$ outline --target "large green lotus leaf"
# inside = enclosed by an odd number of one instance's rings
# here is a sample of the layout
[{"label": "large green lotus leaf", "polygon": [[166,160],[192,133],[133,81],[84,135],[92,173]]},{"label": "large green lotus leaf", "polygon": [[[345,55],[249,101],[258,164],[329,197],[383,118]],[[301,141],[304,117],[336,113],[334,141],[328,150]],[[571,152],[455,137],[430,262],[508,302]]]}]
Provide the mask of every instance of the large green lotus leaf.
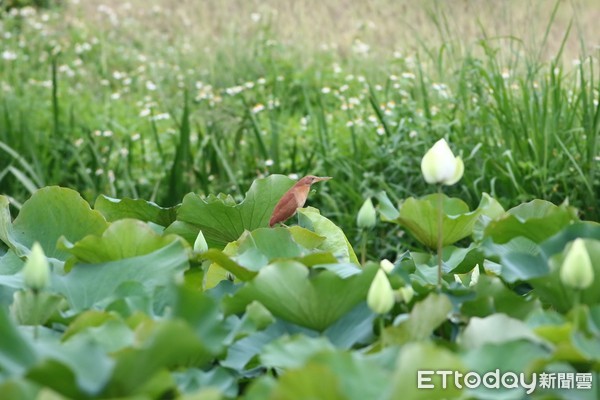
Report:
[{"label": "large green lotus leaf", "polygon": [[[561,312],[566,312],[571,308],[576,296],[576,290],[563,285],[560,276],[560,270],[564,259],[566,255],[566,246],[568,242],[565,242],[562,252],[550,256],[546,264],[550,266],[548,275],[528,280],[539,297],[543,302],[551,305]],[[585,246],[590,257],[594,274],[594,281],[589,287],[580,291],[580,299],[581,303],[591,305],[600,303],[600,292],[598,288],[600,285],[600,240],[584,239]],[[558,246],[556,241],[550,246],[546,247],[546,252],[551,247]],[[563,235],[564,240],[568,239],[570,235]],[[544,245],[542,247],[544,251]]]},{"label": "large green lotus leaf", "polygon": [[[477,243],[472,243],[466,248],[460,248],[453,246],[444,247],[442,252],[443,268],[444,273],[464,274],[472,270],[478,264],[482,264],[484,260],[483,255]],[[437,267],[437,255],[429,253],[412,252],[411,255],[416,266],[424,266]]]},{"label": "large green lotus leaf", "polygon": [[255,357],[260,354],[264,346],[281,336],[288,333],[285,327],[285,322],[278,320],[264,330],[252,333],[236,341],[228,347],[226,359],[220,361],[220,365],[235,370],[240,371],[244,370],[247,364]]},{"label": "large green lotus leaf", "polygon": [[[510,371],[518,373],[531,371],[535,362],[549,357],[549,351],[540,345],[524,340],[519,340],[498,344],[487,344],[479,348],[469,349],[461,358],[470,371],[478,372],[482,377],[487,373],[500,370],[500,376],[506,372]],[[486,388],[483,384],[478,387],[469,390],[468,393],[475,398],[496,399],[511,399],[518,400],[526,398],[525,389],[521,387],[508,389],[501,385],[499,388]],[[526,375],[526,382],[531,382],[531,376]]]},{"label": "large green lotus leaf", "polygon": [[391,382],[390,373],[371,361],[352,353],[333,351],[323,351],[313,355],[306,364],[298,368],[289,369],[281,375],[269,398],[294,400],[299,399],[328,399],[358,400],[382,398],[381,394],[387,391]]},{"label": "large green lotus leaf", "polygon": [[325,237],[325,240],[316,248],[332,254],[342,263],[349,263],[360,264],[352,247],[342,230],[330,220],[320,214],[318,210],[312,207],[298,209],[299,221],[300,225],[314,232],[320,236]]},{"label": "large green lotus leaf", "polygon": [[[600,268],[600,254],[596,244],[600,239],[600,224],[592,222],[576,222],[565,227],[559,232],[539,245],[528,238],[522,237],[516,237],[502,244],[494,244],[489,237],[484,242],[483,247],[487,257],[499,258],[501,266],[500,275],[507,282],[528,281],[534,288],[536,293],[543,302],[550,304],[563,312],[570,309],[575,293],[572,289],[566,288],[562,285],[559,274],[560,266],[564,257],[564,250],[568,243],[577,238],[586,238],[586,247],[590,255],[595,272],[595,282],[599,282]],[[592,304],[600,300],[598,292],[595,288],[597,283],[582,292],[582,299],[585,304]]]},{"label": "large green lotus leaf", "polygon": [[403,344],[410,341],[420,341],[429,338],[434,330],[445,321],[447,320],[449,314],[452,309],[452,304],[449,298],[443,294],[432,293],[423,300],[415,304],[408,318],[403,321],[397,326],[392,326],[387,328],[384,333],[384,341],[392,343]]},{"label": "large green lotus leaf", "polygon": [[229,331],[224,328],[222,313],[219,309],[217,301],[202,292],[182,286],[177,288],[176,299],[173,308],[173,317],[184,320],[188,325],[211,351],[213,355],[220,353],[224,345],[224,343]]},{"label": "large green lotus leaf", "polygon": [[263,304],[271,313],[277,317],[311,329],[322,331],[332,324],[366,298],[367,292],[377,268],[373,267],[367,267],[360,273],[344,279],[332,271],[321,271],[311,275],[309,268],[298,262],[290,260],[286,261],[282,260],[269,265],[261,269],[256,277],[247,283],[230,300],[231,311],[236,311],[252,301],[256,300]]},{"label": "large green lotus leaf", "polygon": [[549,349],[527,340],[521,339],[502,343],[492,343],[486,344],[478,348],[467,348],[462,358],[464,362],[469,369],[483,374],[498,368],[502,371],[527,371],[536,359],[549,357],[550,353]]},{"label": "large green lotus leaf", "polygon": [[193,193],[186,195],[181,206],[177,211],[177,221],[187,225],[173,224],[167,228],[167,232],[178,233],[183,227],[189,237],[188,229],[194,229],[196,233],[202,231],[209,247],[223,249],[227,243],[237,240],[245,230],[251,231],[260,227],[267,227],[274,207],[286,191],[293,185],[294,181],[284,175],[272,175],[266,178],[255,180],[241,203],[236,204],[231,197],[215,196],[209,196],[204,199]]},{"label": "large green lotus leaf", "polygon": [[370,309],[366,303],[359,303],[355,308],[345,314],[334,323],[327,328],[323,333],[329,340],[333,344],[338,348],[345,349],[349,349],[357,343],[366,343],[370,341],[373,331],[373,322],[377,316]]},{"label": "large green lotus leaf", "polygon": [[0,307],[0,336],[3,340],[0,340],[0,370],[3,370],[3,375],[14,376],[20,376],[37,362],[39,357],[32,343],[25,339],[21,333],[16,328],[4,307]]},{"label": "large green lotus leaf", "polygon": [[238,263],[248,269],[256,271],[265,266],[272,260],[280,258],[293,258],[302,256],[306,251],[294,241],[289,231],[284,228],[261,228],[254,231],[245,233],[238,241],[238,245],[237,254],[234,258]]},{"label": "large green lotus leaf", "polygon": [[134,342],[134,334],[132,329],[122,317],[116,312],[109,312],[98,310],[88,310],[78,315],[69,325],[62,337],[62,341],[67,341],[73,338],[79,338],[82,340],[99,344],[105,351],[111,353],[132,345]]},{"label": "large green lotus leaf", "polygon": [[189,369],[182,371],[174,372],[173,375],[177,383],[178,389],[184,393],[189,394],[189,397],[180,397],[181,400],[220,400],[237,398],[238,390],[238,377],[229,370],[221,367],[215,367],[207,371],[197,369]]},{"label": "large green lotus leaf", "polygon": [[70,399],[57,394],[49,389],[45,388],[40,390],[38,386],[32,382],[28,381],[23,378],[17,379],[4,379],[0,384],[0,392],[6,399],[17,400],[29,400],[33,399],[40,400],[68,400]]},{"label": "large green lotus leaf", "polygon": [[382,214],[385,220],[402,225],[421,243],[432,249],[437,248],[438,236],[438,214],[440,195],[442,199],[443,215],[442,214],[443,224],[442,230],[443,238],[443,246],[449,245],[473,234],[474,227],[479,217],[489,212],[493,216],[497,209],[495,201],[485,193],[476,211],[470,211],[468,205],[458,198],[450,198],[443,194],[436,193],[417,199],[410,197],[403,202],[398,211],[396,218],[390,219],[386,218],[396,216],[396,213],[389,209],[391,203],[385,206],[386,212]]},{"label": "large green lotus leaf", "polygon": [[54,335],[42,335],[34,343],[17,330],[3,308],[0,308],[0,362],[0,368],[5,376],[26,376],[28,380],[66,394],[71,398],[87,398],[85,394],[90,395],[97,393],[104,384],[112,368],[112,363],[105,353],[97,346],[84,340],[74,341],[64,344],[56,341]]},{"label": "large green lotus leaf", "polygon": [[116,313],[97,310],[88,310],[78,315],[69,325],[63,335],[62,340],[67,340],[72,336],[88,328],[96,328],[110,321],[120,321],[121,317]]},{"label": "large green lotus leaf", "polygon": [[484,275],[482,274],[479,278],[478,283],[474,286],[475,294],[475,298],[462,302],[461,309],[462,314],[469,316],[484,317],[497,312],[506,314],[511,317],[519,319],[524,319],[530,312],[541,307],[540,302],[535,298],[528,298],[524,296],[520,296],[510,289],[497,277]]},{"label": "large green lotus leaf", "polygon": [[121,199],[112,198],[101,194],[96,200],[93,208],[98,211],[105,217],[107,221],[113,222],[122,219],[131,218],[154,223],[164,227],[168,226],[176,220],[177,207],[163,208],[152,202],[141,199],[131,199],[127,198]]},{"label": "large green lotus leaf", "polygon": [[137,326],[135,346],[118,351],[113,355],[116,362],[111,378],[102,393],[104,397],[123,397],[135,394],[143,394],[155,385],[150,383],[161,381],[160,385],[167,388],[174,385],[165,373],[167,370],[185,367],[202,367],[212,360],[215,354],[212,348],[203,341],[194,331],[192,327],[183,320],[175,319],[176,320],[154,321],[148,320]]},{"label": "large green lotus leaf", "polygon": [[40,243],[47,257],[55,258],[63,261],[70,255],[63,250],[57,249],[57,241],[63,235],[69,242],[75,242],[90,234],[99,235],[108,227],[108,223],[100,213],[91,209],[89,205],[77,192],[69,189],[53,186],[40,189],[33,194],[31,198],[26,201],[11,226],[6,226],[10,221],[6,221],[7,209],[0,211],[0,239],[16,251],[17,255],[26,255],[34,242]]},{"label": "large green lotus leaf", "polygon": [[101,235],[89,235],[76,243],[72,244],[63,239],[59,243],[59,247],[75,256],[77,260],[83,263],[92,264],[119,260],[148,254],[168,245],[173,242],[181,239],[175,235],[170,235],[162,236],[155,232],[147,223],[133,219],[122,219],[112,223]]},{"label": "large green lotus leaf", "polygon": [[477,348],[489,344],[499,344],[511,341],[523,339],[540,344],[546,343],[533,332],[531,328],[522,321],[510,317],[505,314],[497,313],[488,316],[484,318],[472,317],[463,332],[458,337],[457,342],[464,348]]},{"label": "large green lotus leaf", "polygon": [[[106,353],[102,347],[82,337],[74,338],[68,342],[60,343],[48,340],[38,344],[38,351],[43,362],[37,364],[27,372],[27,378],[41,385],[49,387],[72,398],[83,398],[99,393],[110,377],[114,364],[113,360]],[[83,392],[89,396],[82,395]]]},{"label": "large green lotus leaf", "polygon": [[192,224],[181,221],[175,221],[164,230],[164,234],[175,234],[184,238],[188,243],[193,245],[198,236],[199,231],[198,227]]},{"label": "large green lotus leaf", "polygon": [[299,226],[295,225],[288,228],[288,230],[291,234],[294,241],[303,247],[307,249],[315,249],[320,247],[323,243],[327,237],[321,236],[314,232]]},{"label": "large green lotus leaf", "polygon": [[299,368],[308,361],[314,354],[325,351],[334,351],[334,347],[327,338],[323,337],[312,338],[301,334],[291,336],[283,336],[266,345],[262,350],[260,356],[261,364],[268,368]]},{"label": "large green lotus leaf", "polygon": [[519,281],[528,281],[533,279],[547,276],[549,272],[546,260],[540,255],[534,255],[523,253],[518,253],[511,253],[502,258],[500,276],[506,281],[511,283]]},{"label": "large green lotus leaf", "polygon": [[165,286],[173,281],[177,274],[181,274],[189,267],[187,247],[179,240],[148,254],[116,261],[90,265],[86,264],[78,264],[65,276],[52,275],[51,289],[63,295],[74,310],[83,310],[93,306],[98,307],[107,306],[117,295],[116,291],[122,285],[128,282],[138,282],[150,294],[157,286]]},{"label": "large green lotus leaf", "polygon": [[15,274],[20,271],[23,267],[25,261],[18,257],[14,251],[11,248],[7,253],[0,257],[0,275],[11,275]]},{"label": "large green lotus leaf", "polygon": [[286,228],[259,228],[251,232],[245,231],[237,241],[229,243],[224,250],[210,249],[201,255],[206,259],[213,261],[207,272],[207,280],[210,280],[210,285],[206,285],[207,288],[214,287],[220,280],[228,278],[222,271],[227,271],[240,280],[246,281],[254,277],[259,270],[273,261],[280,259],[295,259],[308,266],[337,262],[336,258],[329,253],[323,252],[313,252],[297,243],[295,237],[301,237],[302,242],[312,245],[318,245],[323,242],[314,238],[321,238],[305,228],[297,227],[293,232]]},{"label": "large green lotus leaf", "polygon": [[535,256],[539,255],[541,250],[538,244],[531,240],[521,236],[519,236],[501,244],[497,244],[490,238],[486,238],[482,243],[481,247],[485,255],[486,259],[499,261],[508,255],[516,252]]},{"label": "large green lotus leaf", "polygon": [[578,363],[582,363],[589,360],[591,358],[583,350],[583,352],[575,345],[573,340],[576,329],[572,323],[565,323],[561,324],[555,324],[541,325],[534,328],[534,332],[540,337],[552,344],[553,351],[552,358],[556,360]]},{"label": "large green lotus leaf", "polygon": [[530,202],[522,204],[507,211],[506,213],[495,220],[489,222],[484,231],[484,237],[490,237],[497,243],[505,243],[518,236],[522,236],[535,242],[539,243],[552,236],[568,225],[578,221],[576,209],[565,204],[557,206],[547,201],[537,199]]},{"label": "large green lotus leaf", "polygon": [[578,238],[600,240],[600,223],[589,221],[575,223],[566,227],[556,234],[541,244],[540,248],[543,254],[548,257],[562,252],[567,244],[568,243]]},{"label": "large green lotus leaf", "polygon": [[464,374],[466,370],[459,356],[445,348],[439,347],[430,342],[409,342],[401,348],[393,378],[394,386],[391,399],[432,400],[455,399],[460,398],[460,391],[451,380],[444,389],[441,376],[434,374],[427,376],[432,380],[424,383],[434,385],[431,389],[418,388],[418,371],[457,371]]}]

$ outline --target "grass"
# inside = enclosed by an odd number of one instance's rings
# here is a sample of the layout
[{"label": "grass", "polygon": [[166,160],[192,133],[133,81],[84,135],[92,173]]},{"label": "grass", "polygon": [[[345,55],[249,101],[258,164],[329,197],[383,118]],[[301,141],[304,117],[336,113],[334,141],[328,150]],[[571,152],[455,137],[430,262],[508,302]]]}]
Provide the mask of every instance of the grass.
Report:
[{"label": "grass", "polygon": [[[598,138],[600,122],[597,37],[592,23],[600,12],[591,0],[551,3],[546,1],[462,2],[401,2],[386,0],[367,2],[278,2],[157,1],[150,6],[138,0],[127,2],[72,2],[51,10],[14,9],[0,18],[4,48],[0,62],[0,155],[0,192],[8,194],[16,208],[39,186],[55,184],[78,188],[90,202],[100,193],[121,197],[141,197],[172,206],[188,191],[233,193],[240,198],[254,178],[276,172],[298,176],[311,173],[335,177],[310,200],[359,242],[353,219],[365,198],[385,189],[394,201],[431,192],[419,174],[420,157],[435,140],[444,136],[465,160],[465,178],[450,192],[475,206],[485,190],[508,206],[537,197],[559,203],[568,198],[587,219],[598,220],[597,194],[600,190]],[[397,252],[396,231],[376,230],[370,245],[379,255]]]}]

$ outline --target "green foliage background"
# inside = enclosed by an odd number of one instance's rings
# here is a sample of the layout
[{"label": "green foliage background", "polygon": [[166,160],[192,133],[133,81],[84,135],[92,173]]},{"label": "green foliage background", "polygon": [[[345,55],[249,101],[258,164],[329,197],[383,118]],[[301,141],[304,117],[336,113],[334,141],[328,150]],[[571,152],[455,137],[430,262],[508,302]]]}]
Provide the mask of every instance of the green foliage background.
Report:
[{"label": "green foliage background", "polygon": [[[369,2],[272,1],[132,2],[0,2],[0,315],[0,395],[8,399],[103,398],[268,399],[525,398],[523,390],[449,389],[417,390],[414,384],[418,369],[591,373],[593,387],[579,390],[537,390],[531,398],[599,399],[600,297],[599,167],[600,109],[596,21],[600,11],[593,0],[556,1],[457,2],[376,0]],[[426,185],[418,169],[423,153],[442,136],[466,165],[464,178],[441,196]],[[319,185],[288,227],[266,228],[274,204],[299,176],[311,173],[335,178]],[[566,253],[576,237],[584,239],[594,272],[594,285],[580,292],[564,286],[558,275]],[[394,262],[387,275],[397,300],[391,312],[376,316],[365,303],[370,284],[384,257]],[[22,269],[35,242],[41,243],[50,265],[52,277],[43,291],[33,291],[24,284]],[[366,198],[373,198],[379,217],[373,229],[357,229],[356,214]],[[443,203],[443,286],[437,290],[437,201]],[[193,249],[200,231],[210,249]]]}]

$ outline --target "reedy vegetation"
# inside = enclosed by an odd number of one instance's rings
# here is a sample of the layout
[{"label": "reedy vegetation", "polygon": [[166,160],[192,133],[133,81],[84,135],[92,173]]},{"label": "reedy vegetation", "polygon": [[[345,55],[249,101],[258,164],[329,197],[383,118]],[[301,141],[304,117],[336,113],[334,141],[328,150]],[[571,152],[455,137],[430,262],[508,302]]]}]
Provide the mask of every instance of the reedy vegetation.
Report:
[{"label": "reedy vegetation", "polygon": [[[221,191],[241,197],[255,178],[277,172],[294,176],[312,173],[336,177],[310,200],[354,238],[354,216],[365,199],[385,189],[395,202],[429,191],[418,170],[421,156],[439,137],[446,137],[465,161],[466,171],[461,184],[449,191],[475,206],[486,191],[508,207],[536,197],[559,203],[568,198],[589,219],[598,220],[600,109],[598,105],[598,58],[586,20],[593,17],[588,1],[566,4],[542,2],[482,6],[467,1],[454,8],[427,1],[422,7],[381,0],[370,5],[339,7],[302,4],[285,13],[285,4],[161,2],[149,7],[135,2],[66,4],[51,10],[14,9],[0,18],[1,41],[0,192],[9,195],[16,209],[38,187],[55,184],[78,188],[90,202],[99,194],[150,199],[168,207],[190,192],[209,193]],[[396,241],[385,240],[398,232],[385,227],[373,233],[370,244],[377,255],[395,251]],[[324,7],[320,21],[307,11],[313,7]],[[531,31],[519,30],[519,21]]]}]

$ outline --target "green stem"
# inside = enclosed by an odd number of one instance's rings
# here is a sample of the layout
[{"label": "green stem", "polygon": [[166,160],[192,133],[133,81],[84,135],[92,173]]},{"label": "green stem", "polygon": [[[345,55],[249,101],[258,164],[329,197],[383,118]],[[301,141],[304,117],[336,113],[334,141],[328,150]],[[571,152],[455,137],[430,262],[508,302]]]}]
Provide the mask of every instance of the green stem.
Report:
[{"label": "green stem", "polygon": [[443,196],[441,183],[438,187],[438,228],[437,232],[438,234],[437,249],[438,273],[437,288],[440,292],[442,288],[442,262],[443,228]]},{"label": "green stem", "polygon": [[573,305],[573,309],[575,313],[574,318],[574,326],[575,330],[579,330],[580,317],[579,316],[580,313],[578,308],[581,300],[581,290],[577,289],[575,291]]},{"label": "green stem", "polygon": [[34,308],[36,316],[36,319],[34,327],[33,334],[34,340],[38,341],[39,333],[39,323],[37,315],[39,315],[39,301],[38,292],[37,290],[33,290],[34,302]]},{"label": "green stem", "polygon": [[363,229],[361,235],[361,265],[365,266],[366,260],[366,254],[367,238],[367,234],[366,230]]},{"label": "green stem", "polygon": [[380,315],[378,319],[379,319],[379,332],[380,336],[381,344],[382,349],[386,347],[386,342],[384,332],[384,320],[383,316]]}]

